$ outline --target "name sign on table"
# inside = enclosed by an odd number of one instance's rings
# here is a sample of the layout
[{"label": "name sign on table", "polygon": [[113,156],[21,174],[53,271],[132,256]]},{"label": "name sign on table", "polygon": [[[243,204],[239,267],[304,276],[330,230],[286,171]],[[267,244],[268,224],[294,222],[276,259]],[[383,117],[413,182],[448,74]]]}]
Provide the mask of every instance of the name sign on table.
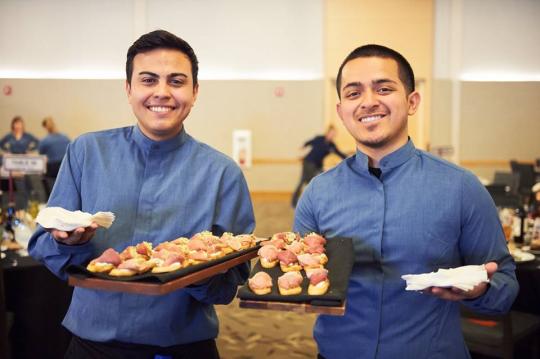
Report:
[{"label": "name sign on table", "polygon": [[20,172],[30,174],[38,174],[46,172],[46,156],[40,155],[26,155],[4,154],[3,159],[2,169],[9,172]]}]

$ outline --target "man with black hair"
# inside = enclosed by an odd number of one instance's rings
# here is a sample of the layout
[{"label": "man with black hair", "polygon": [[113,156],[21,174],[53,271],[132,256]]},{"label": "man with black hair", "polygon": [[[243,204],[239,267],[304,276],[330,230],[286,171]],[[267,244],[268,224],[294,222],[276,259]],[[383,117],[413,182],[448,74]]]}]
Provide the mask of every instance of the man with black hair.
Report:
[{"label": "man with black hair", "polygon": [[[196,100],[199,86],[197,79],[198,65],[196,55],[188,43],[169,32],[158,30],[142,35],[128,50],[126,66],[126,92],[138,125],[81,135],[69,147],[48,205],[87,212],[110,211],[116,213],[116,220],[109,230],[96,230],[96,224],[69,232],[39,228],[30,240],[29,253],[62,278],[66,278],[65,268],[71,264],[85,264],[111,246],[118,251],[146,240],[154,245],[180,237],[189,237],[201,231],[251,233],[254,228],[253,209],[245,180],[241,171],[231,159],[188,135],[183,124]],[[62,324],[75,335],[65,357],[72,358],[152,358],[162,355],[177,358],[219,358],[215,340],[218,333],[218,322],[213,304],[228,304],[234,297],[238,286],[248,278],[249,264],[242,264],[203,282],[160,296],[154,296],[75,288],[71,305]]]},{"label": "man with black hair", "polygon": [[[343,62],[337,75],[338,114],[357,144],[357,152],[334,168],[314,178],[307,187],[299,201],[295,214],[294,230],[302,234],[313,231],[328,237],[352,237],[355,253],[355,261],[349,282],[345,315],[341,317],[320,315],[313,330],[321,358],[335,359],[386,358],[470,358],[462,336],[460,324],[460,304],[483,313],[501,314],[509,310],[518,290],[514,263],[508,251],[496,208],[489,194],[473,174],[468,171],[415,148],[407,133],[408,116],[413,115],[419,106],[420,96],[415,90],[413,70],[405,58],[394,50],[378,45],[367,45],[355,49]],[[401,275],[433,272],[440,268],[451,268],[469,264],[484,265],[491,282],[479,284],[469,291],[452,288],[429,287],[423,293],[406,291]]]}]

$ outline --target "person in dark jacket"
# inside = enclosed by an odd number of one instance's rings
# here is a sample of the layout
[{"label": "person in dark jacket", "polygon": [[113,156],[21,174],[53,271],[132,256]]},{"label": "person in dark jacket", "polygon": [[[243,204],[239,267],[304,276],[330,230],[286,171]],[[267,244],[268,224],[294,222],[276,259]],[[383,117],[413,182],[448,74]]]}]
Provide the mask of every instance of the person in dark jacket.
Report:
[{"label": "person in dark jacket", "polygon": [[301,178],[293,194],[292,201],[292,206],[295,207],[301,194],[303,187],[309,183],[315,176],[322,172],[323,168],[323,161],[325,157],[331,153],[335,153],[343,159],[347,156],[338,149],[333,140],[335,138],[336,132],[335,128],[331,124],[328,128],[325,134],[317,136],[311,139],[304,144],[302,148],[311,147],[311,149],[305,157],[303,158]]}]

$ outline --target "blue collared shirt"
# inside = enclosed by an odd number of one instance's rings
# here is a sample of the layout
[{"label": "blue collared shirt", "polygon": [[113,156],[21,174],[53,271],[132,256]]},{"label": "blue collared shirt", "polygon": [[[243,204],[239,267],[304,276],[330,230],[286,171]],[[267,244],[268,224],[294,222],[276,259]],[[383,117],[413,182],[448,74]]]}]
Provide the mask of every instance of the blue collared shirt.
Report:
[{"label": "blue collared shirt", "polygon": [[500,265],[486,293],[478,299],[460,302],[472,309],[486,313],[503,313],[509,309],[518,291],[514,263],[508,251],[495,206],[490,196],[472,173],[419,150],[409,141],[406,145],[380,160],[381,180],[369,173],[367,156],[360,152],[312,180],[300,200],[296,210],[294,230],[303,233],[313,231],[321,233],[330,238],[338,236],[353,238],[355,253],[355,262],[349,283],[345,317],[319,316],[314,329],[314,335],[322,355],[328,358],[378,358],[451,359],[470,358],[463,339],[460,325],[459,302],[452,302],[416,292],[406,291],[401,275],[423,273],[470,264],[481,264],[494,261]]},{"label": "blue collared shirt", "polygon": [[58,133],[54,133],[48,135],[40,141],[38,149],[40,154],[46,155],[48,162],[53,163],[60,163],[64,157],[68,144],[69,146],[70,141],[68,137],[62,134]]},{"label": "blue collared shirt", "polygon": [[[144,136],[138,127],[128,127],[82,135],[69,146],[48,205],[92,213],[99,211],[113,211],[117,218],[109,229],[98,229],[93,239],[83,245],[69,246],[58,243],[40,227],[30,240],[29,253],[61,278],[66,278],[65,269],[68,264],[85,264],[111,246],[119,252],[127,246],[146,241],[156,244],[183,236],[188,237],[203,230],[228,231],[235,233],[251,233],[254,228],[254,216],[248,189],[242,173],[232,160],[210,147],[195,140],[184,131],[178,136],[167,141],[155,142]],[[212,304],[228,304],[235,296],[238,285],[244,282],[249,274],[249,264],[244,264],[216,276],[203,285],[186,288],[162,296],[142,295],[75,288],[71,304],[63,323],[66,328],[80,337],[98,342],[115,341],[152,345],[168,346],[215,338],[218,332],[218,321]]]},{"label": "blue collared shirt", "polygon": [[32,151],[36,150],[39,144],[39,140],[31,134],[25,132],[20,139],[16,139],[14,135],[10,133],[3,137],[0,141],[0,149],[6,152],[14,154],[25,154]]}]

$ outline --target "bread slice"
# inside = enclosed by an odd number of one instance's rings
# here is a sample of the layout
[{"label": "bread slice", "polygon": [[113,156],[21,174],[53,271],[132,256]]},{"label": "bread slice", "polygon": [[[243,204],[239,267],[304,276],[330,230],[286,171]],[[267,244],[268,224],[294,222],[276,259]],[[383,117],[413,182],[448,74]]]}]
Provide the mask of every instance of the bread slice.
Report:
[{"label": "bread slice", "polygon": [[320,253],[320,263],[321,265],[325,265],[328,261],[328,258],[326,254],[322,253],[321,255]]},{"label": "bread slice", "polygon": [[283,272],[297,271],[301,271],[302,269],[302,267],[297,263],[298,264],[288,265],[284,265],[284,264],[280,262],[280,267]]},{"label": "bread slice", "polygon": [[168,266],[160,266],[162,267],[157,266],[152,268],[152,273],[165,273],[174,271],[182,268],[182,264],[178,262],[175,262]]},{"label": "bread slice", "polygon": [[328,289],[330,284],[328,279],[324,280],[325,281],[320,282],[316,285],[309,284],[308,289],[308,294],[311,295],[321,295],[326,293]]},{"label": "bread slice", "polygon": [[281,295],[296,295],[301,293],[302,289],[300,286],[298,286],[293,288],[287,289],[280,287],[278,287]]},{"label": "bread slice", "polygon": [[91,272],[98,273],[107,273],[111,271],[114,267],[114,265],[110,263],[100,262],[90,262],[87,266],[87,270]]},{"label": "bread slice", "polygon": [[121,269],[115,268],[109,272],[109,275],[119,277],[132,276],[138,273],[137,272],[129,269]]},{"label": "bread slice", "polygon": [[261,266],[264,268],[272,268],[276,266],[279,261],[278,259],[277,259],[273,261],[269,261],[263,257],[261,257],[260,260]]},{"label": "bread slice", "polygon": [[271,291],[271,287],[264,288],[260,289],[255,289],[250,287],[250,288],[254,293],[258,295],[262,295],[269,294]]}]

